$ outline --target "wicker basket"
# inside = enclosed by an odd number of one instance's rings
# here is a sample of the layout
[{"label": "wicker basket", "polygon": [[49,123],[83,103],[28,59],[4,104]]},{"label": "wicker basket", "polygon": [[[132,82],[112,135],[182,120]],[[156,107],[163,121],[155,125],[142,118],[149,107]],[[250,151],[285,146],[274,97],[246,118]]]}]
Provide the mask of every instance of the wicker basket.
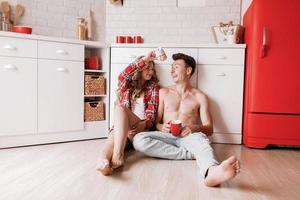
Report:
[{"label": "wicker basket", "polygon": [[95,101],[91,102],[85,102],[85,108],[84,117],[84,121],[98,121],[105,120],[104,107],[104,103],[101,101]]},{"label": "wicker basket", "polygon": [[85,95],[104,95],[105,93],[105,79],[103,75],[92,75],[86,74],[85,77]]}]

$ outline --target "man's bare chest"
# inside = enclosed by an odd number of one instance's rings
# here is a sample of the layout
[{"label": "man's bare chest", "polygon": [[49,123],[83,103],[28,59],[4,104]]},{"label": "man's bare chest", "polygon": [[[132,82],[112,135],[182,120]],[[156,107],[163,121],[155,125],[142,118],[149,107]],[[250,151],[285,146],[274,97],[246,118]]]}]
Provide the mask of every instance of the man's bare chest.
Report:
[{"label": "man's bare chest", "polygon": [[170,112],[177,112],[191,114],[194,112],[198,112],[200,106],[199,103],[192,98],[183,98],[181,99],[175,96],[171,96],[170,98],[166,98],[164,101],[164,103],[165,111]]}]

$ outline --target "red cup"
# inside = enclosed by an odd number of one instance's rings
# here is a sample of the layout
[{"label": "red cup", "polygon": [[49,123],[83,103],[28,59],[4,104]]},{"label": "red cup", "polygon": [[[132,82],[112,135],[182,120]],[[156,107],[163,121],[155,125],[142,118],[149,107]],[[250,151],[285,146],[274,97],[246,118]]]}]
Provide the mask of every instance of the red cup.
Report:
[{"label": "red cup", "polygon": [[123,36],[116,36],[116,43],[124,43],[125,41],[125,37]]},{"label": "red cup", "polygon": [[142,37],[140,36],[134,36],[133,40],[135,44],[136,43],[142,43]]},{"label": "red cup", "polygon": [[97,56],[92,56],[85,59],[85,67],[86,69],[97,70],[99,69],[99,60]]},{"label": "red cup", "polygon": [[132,43],[132,37],[130,36],[126,36],[125,39],[125,43]]},{"label": "red cup", "polygon": [[170,131],[173,136],[179,136],[181,132],[182,126],[182,124],[180,120],[172,120],[170,123]]}]

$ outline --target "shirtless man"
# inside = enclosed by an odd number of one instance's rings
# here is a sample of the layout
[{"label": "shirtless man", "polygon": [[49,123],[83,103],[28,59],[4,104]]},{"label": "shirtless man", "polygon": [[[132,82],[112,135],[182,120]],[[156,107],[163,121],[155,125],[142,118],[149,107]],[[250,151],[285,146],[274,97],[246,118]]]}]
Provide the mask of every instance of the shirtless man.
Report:
[{"label": "shirtless man", "polygon": [[[196,158],[197,164],[204,179],[205,186],[216,186],[236,176],[240,170],[239,162],[236,157],[232,156],[225,160],[220,164],[215,158],[213,150],[207,137],[213,134],[213,122],[208,107],[208,97],[201,91],[191,86],[190,79],[195,70],[196,64],[195,60],[191,57],[181,53],[173,54],[173,61],[171,75],[175,84],[166,88],[160,89],[159,94],[159,104],[157,122],[156,128],[160,131],[147,132],[143,132],[136,135],[133,139],[133,144],[135,149],[149,156],[168,159],[191,159]],[[182,122],[183,127],[178,137],[173,136],[170,132],[170,126],[169,121],[178,119]]]}]

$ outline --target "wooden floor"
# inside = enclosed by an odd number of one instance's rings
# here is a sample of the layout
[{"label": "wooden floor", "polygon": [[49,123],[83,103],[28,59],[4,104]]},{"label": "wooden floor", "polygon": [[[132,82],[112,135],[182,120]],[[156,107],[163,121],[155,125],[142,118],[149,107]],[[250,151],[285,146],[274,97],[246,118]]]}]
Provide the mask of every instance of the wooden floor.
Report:
[{"label": "wooden floor", "polygon": [[251,149],[238,145],[227,145],[217,144],[213,145],[220,160],[224,159],[231,155],[236,155],[241,161],[241,174],[231,181],[217,188],[209,188],[204,186],[201,178],[198,173],[195,161],[175,161],[147,158],[136,152],[128,152],[127,165],[112,177],[105,177],[99,174],[95,169],[98,155],[102,148],[105,140],[92,140],[86,141],[26,147],[0,150],[0,200],[7,200],[99,200],[147,200],[162,200],[231,199],[243,200],[250,199],[262,200],[267,199],[273,200],[277,199],[290,200],[300,199],[300,149],[281,149],[259,150]]}]

